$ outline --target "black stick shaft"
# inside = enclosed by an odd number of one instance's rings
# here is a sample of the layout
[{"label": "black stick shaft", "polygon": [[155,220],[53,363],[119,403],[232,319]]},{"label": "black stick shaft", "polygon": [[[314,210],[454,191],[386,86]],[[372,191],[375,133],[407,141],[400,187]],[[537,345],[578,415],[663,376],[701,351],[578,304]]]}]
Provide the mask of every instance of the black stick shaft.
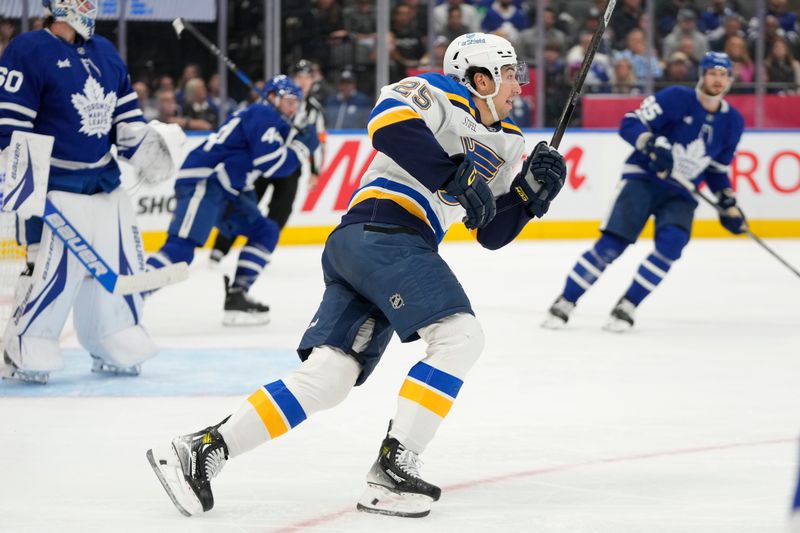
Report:
[{"label": "black stick shaft", "polygon": [[554,148],[558,149],[564,133],[571,119],[586,78],[603,35],[615,7],[616,0],[608,0],[603,18],[599,22],[585,55],[579,71],[571,89],[568,99],[551,140],[549,145]]}]

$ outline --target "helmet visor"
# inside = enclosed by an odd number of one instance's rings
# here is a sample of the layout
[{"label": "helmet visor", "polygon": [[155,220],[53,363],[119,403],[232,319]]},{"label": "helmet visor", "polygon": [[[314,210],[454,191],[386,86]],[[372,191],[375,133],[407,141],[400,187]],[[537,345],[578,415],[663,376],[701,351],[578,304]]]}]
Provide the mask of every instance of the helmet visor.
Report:
[{"label": "helmet visor", "polygon": [[527,85],[530,81],[529,70],[525,62],[518,62],[514,64],[504,65],[501,70],[502,81],[511,81],[511,75],[515,79],[520,86]]}]

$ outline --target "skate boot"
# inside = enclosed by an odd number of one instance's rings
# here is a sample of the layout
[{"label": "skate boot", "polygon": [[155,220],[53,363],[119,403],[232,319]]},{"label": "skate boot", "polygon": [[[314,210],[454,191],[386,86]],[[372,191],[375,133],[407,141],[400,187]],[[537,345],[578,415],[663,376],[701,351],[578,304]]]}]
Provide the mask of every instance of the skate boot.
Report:
[{"label": "skate boot", "polygon": [[362,511],[401,517],[423,517],[429,514],[432,502],[437,501],[441,493],[441,489],[419,478],[419,470],[422,464],[418,454],[406,449],[395,439],[387,436],[382,443],[378,458],[367,475],[367,488],[357,504],[357,509]]},{"label": "skate boot", "polygon": [[548,316],[540,326],[546,329],[562,329],[568,321],[571,313],[575,307],[575,303],[566,300],[563,295],[554,302],[548,311]]},{"label": "skate boot", "polygon": [[634,324],[634,317],[636,306],[631,302],[623,297],[619,301],[612,310],[608,321],[603,328],[608,331],[619,333],[623,333],[631,329]]},{"label": "skate boot", "polygon": [[0,377],[6,380],[15,381],[22,383],[26,383],[43,385],[48,383],[49,377],[49,372],[45,371],[38,371],[26,370],[18,368],[8,355],[4,353],[3,360],[0,364]]},{"label": "skate boot", "polygon": [[215,505],[209,481],[221,471],[228,457],[228,449],[217,429],[230,417],[226,417],[222,422],[195,433],[174,438],[171,444],[161,449],[154,448],[147,451],[146,455],[156,475],[177,509],[186,516],[190,516],[211,510]]},{"label": "skate boot", "polygon": [[269,306],[260,303],[251,298],[243,288],[229,285],[229,278],[224,276],[226,295],[224,307],[224,313],[223,324],[228,326],[247,325],[259,325],[268,324],[270,320],[269,313]]},{"label": "skate boot", "polygon": [[139,364],[126,367],[116,365],[105,360],[91,353],[92,365],[91,372],[122,376],[139,376],[141,372],[141,365]]}]

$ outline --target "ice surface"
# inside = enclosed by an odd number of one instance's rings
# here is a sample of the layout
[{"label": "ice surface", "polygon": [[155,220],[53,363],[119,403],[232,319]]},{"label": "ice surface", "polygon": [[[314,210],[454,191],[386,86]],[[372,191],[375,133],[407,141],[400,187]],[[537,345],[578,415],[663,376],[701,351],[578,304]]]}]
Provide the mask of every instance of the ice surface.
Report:
[{"label": "ice surface", "polygon": [[[357,513],[354,506],[395,404],[397,392],[407,370],[423,355],[423,344],[393,342],[372,378],[335,409],[319,414],[285,436],[229,463],[214,484],[216,508],[203,516],[186,519],[175,510],[149,468],[144,453],[147,448],[221,420],[258,386],[282,375],[299,364],[293,351],[322,294],[318,247],[281,247],[253,292],[272,306],[273,322],[264,328],[222,328],[222,272],[209,270],[203,255],[194,264],[191,280],[156,293],[147,304],[145,321],[164,352],[144,367],[140,378],[108,378],[89,374],[90,362],[68,327],[63,334],[67,368],[44,387],[24,387],[0,382],[0,531],[161,532],[377,532],[766,533],[783,531],[797,467],[796,436],[800,427],[800,280],[748,240],[693,241],[660,287],[640,308],[635,329],[624,336],[601,331],[603,322],[653,244],[647,240],[629,250],[583,298],[565,331],[547,331],[537,327],[578,255],[591,243],[587,241],[520,242],[494,253],[472,244],[447,244],[441,249],[468,292],[488,338],[485,353],[469,376],[454,407],[425,455],[424,477],[443,487],[443,497],[425,519],[400,519]],[[770,240],[771,246],[800,266],[800,240]]]}]

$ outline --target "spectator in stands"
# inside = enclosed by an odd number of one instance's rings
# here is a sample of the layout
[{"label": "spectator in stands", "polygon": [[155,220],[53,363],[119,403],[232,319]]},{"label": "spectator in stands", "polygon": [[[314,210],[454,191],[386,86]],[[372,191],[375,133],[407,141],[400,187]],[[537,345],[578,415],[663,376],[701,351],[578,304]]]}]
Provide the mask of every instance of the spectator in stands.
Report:
[{"label": "spectator in stands", "polygon": [[36,31],[44,28],[44,17],[32,17],[29,22],[30,31]]},{"label": "spectator in stands", "polygon": [[361,129],[366,127],[371,109],[371,100],[362,92],[357,89],[356,77],[352,71],[346,70],[341,73],[337,86],[337,92],[325,101],[325,116],[328,127],[333,130],[346,129]]},{"label": "spectator in stands", "polygon": [[0,16],[0,57],[11,40],[14,36],[15,30],[15,26],[12,20],[6,17]]},{"label": "spectator in stands", "polygon": [[457,7],[449,7],[447,13],[447,20],[442,32],[438,32],[438,35],[445,37],[450,42],[460,35],[471,32],[465,25],[463,21],[463,12]]},{"label": "spectator in stands", "polygon": [[663,44],[663,57],[669,57],[676,51],[680,49],[680,41],[684,38],[691,38],[693,42],[693,51],[692,60],[697,64],[708,51],[708,42],[706,38],[697,28],[696,14],[690,9],[681,9],[677,15],[678,22],[670,34],[665,37]]},{"label": "spectator in stands", "polygon": [[367,66],[374,62],[372,58],[375,49],[377,36],[376,29],[376,17],[374,0],[356,0],[355,4],[344,8],[343,13],[345,29],[355,45],[354,56],[351,61],[363,70]]},{"label": "spectator in stands", "polygon": [[616,70],[616,64],[620,59],[625,58],[629,60],[632,66],[634,75],[637,80],[643,80],[647,78],[648,72],[648,68],[652,73],[653,79],[660,79],[664,73],[661,65],[654,50],[652,50],[650,57],[647,57],[647,49],[644,32],[640,29],[636,28],[629,32],[626,39],[627,47],[620,52],[615,52],[613,58]]},{"label": "spectator in stands", "polygon": [[724,51],[728,39],[735,36],[743,38],[747,37],[743,29],[743,19],[738,15],[734,14],[725,17],[722,24],[722,34],[718,37],[709,41],[709,46],[712,51]]},{"label": "spectator in stands", "polygon": [[[579,35],[585,32],[590,34],[594,34],[604,11],[596,6],[592,6],[583,20],[578,32]],[[612,51],[612,44],[614,40],[613,35],[613,29],[607,28],[602,37],[601,42],[598,48],[598,52],[603,54],[610,55]]]},{"label": "spectator in stands", "polygon": [[[563,55],[567,46],[567,36],[560,30],[556,26],[556,11],[549,7],[544,10],[543,24],[544,26],[544,42],[551,45],[558,45],[560,49],[560,54]],[[518,53],[525,62],[535,65],[537,44],[539,40],[538,27],[534,25],[521,32],[519,36],[519,43],[516,47]]]},{"label": "spectator in stands", "polygon": [[229,97],[227,99],[223,104],[221,93],[221,80],[219,73],[215,73],[209,80],[208,84],[209,102],[212,108],[220,118],[225,117],[236,110],[237,106],[236,101]]},{"label": "spectator in stands", "polygon": [[163,90],[170,90],[175,91],[175,83],[172,77],[166,74],[158,77],[155,82],[154,88],[156,92]]},{"label": "spectator in stands", "polygon": [[132,88],[136,92],[139,105],[144,117],[145,121],[149,122],[150,121],[158,118],[159,113],[158,110],[150,97],[150,90],[148,84],[141,80],[132,84]]},{"label": "spectator in stands", "polygon": [[798,35],[798,17],[796,13],[788,9],[787,0],[769,0],[767,8],[767,15],[771,15],[778,19],[780,27],[783,31],[783,35],[791,46],[797,45],[800,39]]},{"label": "spectator in stands", "polygon": [[407,68],[417,68],[426,48],[423,36],[414,23],[412,10],[407,5],[399,4],[392,11],[390,28],[393,35],[393,45],[390,52],[390,82],[394,82],[406,77]]},{"label": "spectator in stands", "polygon": [[411,24],[413,27],[423,35],[427,35],[428,29],[428,10],[427,0],[399,0],[398,5],[402,5],[407,6],[410,12]]},{"label": "spectator in stands", "polygon": [[184,66],[181,77],[178,83],[178,89],[176,92],[176,97],[179,104],[183,105],[185,101],[185,87],[189,80],[203,77],[202,76],[199,66],[195,63],[189,63]]},{"label": "spectator in stands", "polygon": [[756,67],[748,52],[747,44],[744,38],[737,35],[732,35],[726,43],[724,51],[731,59],[733,66],[733,84],[734,92],[752,92],[752,89],[742,90],[735,87],[739,83],[751,83],[755,80]]},{"label": "spectator in stands", "polygon": [[727,32],[724,26],[725,20],[729,17],[740,17],[730,4],[729,0],[710,0],[710,3],[702,14],[698,23],[698,27],[705,35],[709,42],[716,40],[723,36]]},{"label": "spectator in stands", "polygon": [[641,93],[639,82],[634,71],[632,62],[628,57],[622,56],[618,56],[614,61],[612,77],[612,83],[611,92],[617,94],[637,94]]},{"label": "spectator in stands", "polygon": [[165,123],[175,123],[184,128],[187,122],[180,115],[180,109],[177,103],[176,97],[174,89],[168,88],[158,89],[155,96],[155,105],[157,113],[156,119]]},{"label": "spectator in stands", "polygon": [[[610,88],[611,73],[612,69],[609,57],[605,54],[598,51],[595,56],[586,77],[585,82],[586,91],[591,92],[608,92]],[[570,83],[572,83],[580,68],[593,36],[593,34],[585,31],[580,34],[579,43],[569,50],[566,56],[568,79]]]},{"label": "spectator in stands", "polygon": [[544,48],[545,86],[545,126],[555,126],[566,103],[569,92],[566,75],[566,64],[562,55],[562,51],[561,46],[557,43],[547,43]]},{"label": "spectator in stands", "polygon": [[325,44],[321,52],[321,58],[327,66],[331,67],[353,61],[353,57],[342,58],[348,54],[345,50],[350,44],[345,42],[348,38],[348,32],[344,28],[343,9],[337,0],[317,0],[313,12],[318,24],[318,30]]},{"label": "spectator in stands", "polygon": [[686,9],[692,9],[693,0],[657,0],[655,12],[657,36],[659,40],[673,31],[678,21],[678,15],[681,10]]},{"label": "spectator in stands", "polygon": [[667,62],[664,75],[664,81],[673,84],[689,84],[697,81],[697,76],[693,74],[696,72],[688,56],[680,51],[676,51],[670,57]]},{"label": "spectator in stands", "polygon": [[613,32],[614,38],[614,49],[621,50],[626,46],[627,36],[634,29],[638,27],[640,15],[642,11],[642,4],[641,0],[623,0],[621,6],[618,5],[614,14],[611,18],[609,25]]},{"label": "spectator in stands", "polygon": [[439,35],[435,40],[433,49],[434,51],[434,57],[432,63],[427,53],[423,57],[421,61],[421,67],[427,70],[432,70],[437,72],[441,72],[446,50],[451,40],[447,37]]},{"label": "spectator in stands", "polygon": [[457,10],[460,16],[460,23],[464,29],[461,34],[456,34],[455,36],[461,35],[465,33],[476,32],[480,30],[481,17],[475,7],[464,2],[464,0],[447,0],[447,1],[433,8],[434,28],[437,35],[444,35],[448,37],[448,42],[453,40],[450,36],[456,23],[451,23],[451,18],[458,17],[450,12],[453,10]]},{"label": "spectator in stands", "polygon": [[696,54],[695,45],[695,41],[692,37],[688,36],[682,36],[679,41],[678,46],[678,51],[682,52],[688,59],[692,63],[692,68],[697,69],[699,63],[695,60]]},{"label": "spectator in stands", "polygon": [[213,130],[218,122],[218,114],[211,106],[205,82],[200,78],[191,78],[186,82],[184,90],[185,97],[185,101],[182,107],[182,113],[184,118],[188,119],[188,124],[183,128],[193,130]]},{"label": "spectator in stands", "polygon": [[485,33],[496,33],[504,35],[511,43],[515,45],[519,38],[519,34],[529,26],[528,18],[522,9],[514,4],[514,0],[495,0],[487,9],[482,22],[482,28]]},{"label": "spectator in stands", "polygon": [[764,62],[765,70],[765,76],[768,83],[776,85],[768,87],[768,92],[772,93],[791,94],[796,93],[800,82],[800,62],[794,59],[787,38],[779,37],[774,41]]},{"label": "spectator in stands", "polygon": [[[764,54],[767,55],[772,48],[775,41],[784,36],[785,32],[781,27],[779,19],[773,15],[765,15],[764,34],[765,47]],[[756,51],[759,34],[759,19],[755,16],[751,21],[748,30],[748,40],[749,50],[752,56],[756,57]]]}]

